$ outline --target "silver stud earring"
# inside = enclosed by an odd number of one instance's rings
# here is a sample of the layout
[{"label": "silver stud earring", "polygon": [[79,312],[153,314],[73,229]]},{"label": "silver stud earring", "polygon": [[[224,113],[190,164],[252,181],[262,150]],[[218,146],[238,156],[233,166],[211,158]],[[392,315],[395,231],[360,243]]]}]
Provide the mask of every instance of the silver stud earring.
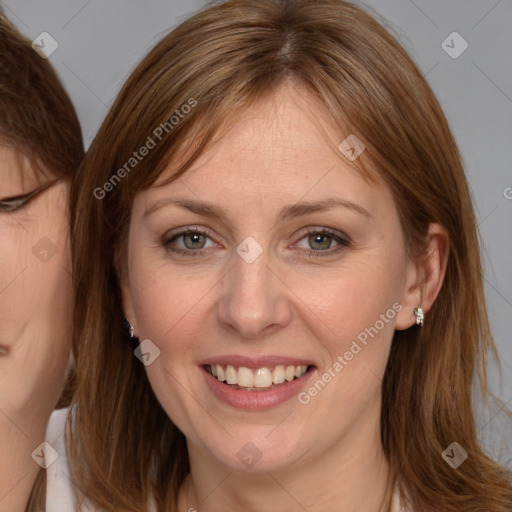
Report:
[{"label": "silver stud earring", "polygon": [[134,328],[130,322],[129,322],[127,318],[126,320],[129,326],[129,330],[130,338],[134,338],[135,337],[134,332],[135,332]]},{"label": "silver stud earring", "polygon": [[418,307],[414,309],[414,314],[416,317],[416,325],[418,325],[423,326],[424,320],[424,313],[420,304]]}]

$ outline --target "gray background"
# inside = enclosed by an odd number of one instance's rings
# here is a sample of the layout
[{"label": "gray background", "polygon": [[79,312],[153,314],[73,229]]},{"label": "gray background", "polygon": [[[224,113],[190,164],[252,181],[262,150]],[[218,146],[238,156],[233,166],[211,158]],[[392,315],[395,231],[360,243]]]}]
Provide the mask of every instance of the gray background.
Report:
[{"label": "gray background", "polygon": [[[485,283],[491,322],[502,362],[502,382],[494,364],[489,365],[492,390],[510,407],[512,403],[512,348],[510,330],[512,314],[512,268],[510,255],[512,247],[512,162],[512,68],[510,57],[512,46],[512,2],[507,0],[373,0],[365,3],[387,19],[421,69],[440,100],[462,152],[470,185],[473,191],[480,232],[484,245]],[[3,2],[5,14],[32,40],[45,30],[58,42],[58,48],[50,57],[77,108],[86,142],[88,146],[123,82],[140,59],[164,34],[194,11],[204,5],[204,1],[151,0],[143,2],[132,0],[8,0]],[[505,421],[505,413],[496,408],[484,409],[477,402],[479,436],[495,457],[512,467],[512,423]],[[468,42],[468,48],[457,58],[449,57],[441,43],[455,30]],[[449,38],[447,43],[457,50],[461,46]]]}]

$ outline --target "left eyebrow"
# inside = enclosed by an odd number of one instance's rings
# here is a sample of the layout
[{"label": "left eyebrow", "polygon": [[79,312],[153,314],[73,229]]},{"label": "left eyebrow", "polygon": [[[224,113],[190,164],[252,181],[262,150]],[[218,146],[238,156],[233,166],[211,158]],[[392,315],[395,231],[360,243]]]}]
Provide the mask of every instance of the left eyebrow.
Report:
[{"label": "left eyebrow", "polygon": [[280,212],[277,218],[278,222],[281,222],[289,218],[293,218],[312,213],[328,210],[337,207],[341,207],[352,211],[366,217],[371,218],[372,216],[365,208],[360,205],[353,202],[337,198],[329,198],[324,200],[313,202],[303,202],[284,207]]},{"label": "left eyebrow", "polygon": [[[372,215],[363,207],[353,202],[337,198],[330,198],[324,200],[312,202],[303,202],[283,207],[280,211],[277,217],[277,222],[281,222],[289,218],[294,218],[312,213],[328,210],[338,206],[352,211],[371,219]],[[182,207],[196,214],[221,220],[226,222],[228,218],[226,211],[222,207],[207,202],[181,198],[171,198],[157,201],[146,210],[143,215],[144,218],[161,208],[168,205],[174,205]]]}]

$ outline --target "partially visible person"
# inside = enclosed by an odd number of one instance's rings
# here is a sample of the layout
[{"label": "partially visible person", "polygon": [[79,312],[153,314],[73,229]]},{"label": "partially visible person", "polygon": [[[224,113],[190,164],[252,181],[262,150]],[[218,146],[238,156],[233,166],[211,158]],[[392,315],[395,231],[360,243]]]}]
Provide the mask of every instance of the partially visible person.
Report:
[{"label": "partially visible person", "polygon": [[74,107],[49,61],[42,58],[32,49],[31,44],[0,12],[0,512],[24,512],[28,507],[36,510],[39,506],[31,496],[36,480],[40,489],[45,487],[42,466],[44,447],[38,448],[44,440],[48,419],[61,398],[59,406],[68,403],[63,393],[69,358],[71,285],[68,221],[68,196],[71,179],[84,154],[81,129]]}]

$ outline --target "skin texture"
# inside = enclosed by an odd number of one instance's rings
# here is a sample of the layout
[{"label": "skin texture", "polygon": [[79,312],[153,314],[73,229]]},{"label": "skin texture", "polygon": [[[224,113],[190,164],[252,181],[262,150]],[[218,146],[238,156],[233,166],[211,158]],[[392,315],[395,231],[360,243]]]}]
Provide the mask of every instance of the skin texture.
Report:
[{"label": "skin texture", "polygon": [[[71,299],[69,247],[66,209],[68,185],[60,180],[17,210],[10,212],[0,211],[0,345],[9,351],[0,357],[0,438],[4,440],[0,446],[0,510],[24,511],[39,467],[30,455],[44,439],[47,421],[61,394],[69,355],[70,303]],[[0,149],[0,199],[29,193],[53,179],[36,173],[26,159],[18,159],[13,150],[2,145]],[[45,237],[52,242],[54,248],[47,242],[39,242]]]},{"label": "skin texture", "polygon": [[[427,258],[409,261],[393,196],[384,185],[370,185],[324,140],[326,134],[335,149],[343,138],[327,123],[324,107],[308,93],[287,85],[265,100],[250,107],[239,121],[176,182],[142,191],[134,200],[130,226],[126,273],[122,283],[124,310],[140,340],[150,339],[162,353],[146,370],[156,395],[169,416],[187,437],[192,470],[180,491],[179,510],[304,510],[378,511],[384,498],[389,467],[380,442],[381,383],[394,330],[408,328],[416,322],[412,311],[420,302],[427,314],[443,279],[446,256],[446,237],[439,225],[430,225]],[[397,302],[403,309],[305,406],[296,397],[265,411],[241,411],[219,401],[209,389],[198,363],[212,357],[229,354],[257,357],[266,355],[296,357],[311,361],[317,367],[311,385],[348,350],[357,335],[372,325]],[[280,208],[300,202],[321,200],[333,197],[350,201],[367,210],[370,217],[341,207],[276,222]],[[210,202],[226,209],[227,221],[205,217],[168,204],[144,217],[144,212],[160,200],[177,197]],[[264,249],[261,255],[250,265],[237,254],[236,247],[249,235]],[[261,459],[250,469],[236,455],[250,441],[261,452]],[[352,240],[346,248],[330,237],[316,242],[306,232],[326,228]],[[166,247],[162,243],[189,226],[207,230],[208,238],[178,237]],[[204,254],[180,257],[168,248],[201,248]],[[171,166],[156,185],[172,174]]]}]

